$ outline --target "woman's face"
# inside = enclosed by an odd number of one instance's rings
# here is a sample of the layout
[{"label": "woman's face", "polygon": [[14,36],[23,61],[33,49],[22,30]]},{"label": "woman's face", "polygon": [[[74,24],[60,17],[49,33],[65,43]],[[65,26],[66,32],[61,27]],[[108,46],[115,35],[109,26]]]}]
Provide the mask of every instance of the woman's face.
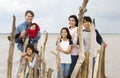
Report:
[{"label": "woman's face", "polygon": [[86,29],[90,29],[90,25],[91,23],[85,20],[84,19],[83,24],[85,28]]},{"label": "woman's face", "polygon": [[75,27],[76,22],[74,18],[69,18],[69,24],[71,27]]},{"label": "woman's face", "polygon": [[62,38],[66,38],[67,36],[67,32],[64,28],[61,33]]},{"label": "woman's face", "polygon": [[27,48],[27,54],[30,55],[33,53],[31,48]]}]

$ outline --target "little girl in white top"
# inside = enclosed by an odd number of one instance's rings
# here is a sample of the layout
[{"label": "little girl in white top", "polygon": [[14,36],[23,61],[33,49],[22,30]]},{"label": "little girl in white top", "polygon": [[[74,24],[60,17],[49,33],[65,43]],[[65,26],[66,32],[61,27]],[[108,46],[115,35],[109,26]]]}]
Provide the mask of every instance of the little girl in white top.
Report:
[{"label": "little girl in white top", "polygon": [[[69,32],[69,29],[66,27],[65,27],[61,29],[60,35],[61,37],[60,42],[56,47],[56,48],[60,53],[60,61],[63,75],[63,78],[67,78],[68,74],[69,76],[69,72],[71,61],[71,50],[73,42],[71,40],[71,36]],[[58,78],[60,78],[60,74],[58,71]]]}]

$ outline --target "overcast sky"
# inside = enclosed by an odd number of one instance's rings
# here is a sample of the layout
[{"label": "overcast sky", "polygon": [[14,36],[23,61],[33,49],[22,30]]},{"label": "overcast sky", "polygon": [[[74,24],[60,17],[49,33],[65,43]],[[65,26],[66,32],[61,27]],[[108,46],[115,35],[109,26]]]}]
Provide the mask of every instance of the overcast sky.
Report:
[{"label": "overcast sky", "polygon": [[[49,32],[50,33],[59,33],[60,29],[65,26],[65,27],[67,26],[68,28],[68,17],[72,14],[78,15],[79,10],[79,6],[81,5],[83,0],[34,0],[34,3],[33,0],[0,0],[0,33],[7,33],[11,32],[12,18],[13,15],[15,15],[17,20],[16,21],[16,25],[18,25],[24,22],[24,14],[26,10],[30,10],[34,11],[35,15],[35,17],[33,21],[39,24],[41,28],[41,32],[43,32],[45,30]],[[120,4],[120,0],[89,0],[89,2],[87,8],[87,12],[84,14],[86,15],[96,19],[96,28],[102,33],[120,33]]]}]

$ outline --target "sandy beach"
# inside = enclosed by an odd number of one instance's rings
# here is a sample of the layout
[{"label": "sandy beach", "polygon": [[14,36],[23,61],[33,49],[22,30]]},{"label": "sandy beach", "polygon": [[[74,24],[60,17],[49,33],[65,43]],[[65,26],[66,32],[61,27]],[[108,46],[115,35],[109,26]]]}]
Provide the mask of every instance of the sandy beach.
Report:
[{"label": "sandy beach", "polygon": [[[119,75],[120,69],[120,51],[119,53],[120,49],[120,43],[119,38],[120,40],[120,34],[102,34],[102,36],[106,42],[107,43],[106,54],[106,58],[105,67],[106,71],[105,71],[107,78],[120,78],[120,73]],[[45,59],[47,68],[52,68],[54,70],[52,76],[52,78],[57,78],[57,72],[56,74],[57,70],[56,63],[56,58],[51,52],[51,51],[55,51],[55,42],[57,38],[57,35],[53,34],[49,34],[48,37],[49,35],[48,41],[46,47]],[[7,39],[7,35],[0,35],[0,78],[6,78],[7,76],[7,63],[9,48],[9,41]],[[15,46],[13,60],[12,76],[12,78],[16,78],[16,71],[18,67],[17,62],[18,58],[17,60],[18,57],[17,57],[19,53],[19,51],[17,49],[16,44]],[[38,49],[40,49],[39,45],[40,43],[40,42],[39,40]]]}]

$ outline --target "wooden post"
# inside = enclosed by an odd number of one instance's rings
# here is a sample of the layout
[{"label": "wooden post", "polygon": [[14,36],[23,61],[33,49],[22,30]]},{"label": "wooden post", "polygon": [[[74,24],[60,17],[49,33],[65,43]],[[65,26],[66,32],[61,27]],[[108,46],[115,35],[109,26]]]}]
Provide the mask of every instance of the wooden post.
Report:
[{"label": "wooden post", "polygon": [[16,17],[14,15],[13,18],[12,30],[10,44],[9,51],[7,65],[7,78],[12,78],[12,65],[13,57],[14,49],[15,35],[15,31]]},{"label": "wooden post", "polygon": [[42,41],[43,39],[42,43],[43,41],[41,48],[42,49],[41,56],[41,78],[46,78],[46,64],[44,58],[45,51],[46,47],[46,45],[48,38],[48,34],[45,30],[42,35]]},{"label": "wooden post", "polygon": [[96,62],[94,68],[94,73],[93,71],[94,75],[93,73],[93,78],[97,78],[98,69],[100,57],[100,50],[98,50],[97,53]]},{"label": "wooden post", "polygon": [[47,74],[47,78],[52,78],[52,74],[53,70],[52,68],[49,68]]},{"label": "wooden post", "polygon": [[34,78],[33,75],[33,68],[29,67],[29,73],[28,78]]},{"label": "wooden post", "polygon": [[106,78],[105,75],[105,47],[101,47],[100,52],[100,57],[98,70],[97,78]]},{"label": "wooden post", "polygon": [[63,75],[61,66],[60,61],[60,56],[58,51],[57,55],[55,52],[52,52],[56,57],[57,68],[60,73],[60,78],[63,78]]},{"label": "wooden post", "polygon": [[82,33],[83,25],[83,18],[84,14],[86,11],[86,7],[89,0],[83,0],[82,6],[79,8],[79,13],[78,17],[79,15],[78,29],[79,42],[81,43],[79,45],[80,49],[79,58],[78,59],[75,67],[71,76],[71,78],[76,78],[77,75],[79,70],[80,70],[81,65],[82,65],[85,58],[84,54],[84,50],[83,37]]},{"label": "wooden post", "polygon": [[34,73],[34,78],[38,78],[38,72],[39,74],[38,69],[38,55],[37,55],[35,63],[34,70],[33,75]]},{"label": "wooden post", "polygon": [[81,70],[79,72],[79,77],[77,78],[88,78],[88,72],[89,60],[89,52],[85,52],[85,60],[82,65],[81,68]]},{"label": "wooden post", "polygon": [[88,74],[88,78],[92,78],[93,66],[93,59],[95,44],[94,46],[95,42],[95,30],[93,22],[90,27],[90,44],[89,57],[89,67]]}]

